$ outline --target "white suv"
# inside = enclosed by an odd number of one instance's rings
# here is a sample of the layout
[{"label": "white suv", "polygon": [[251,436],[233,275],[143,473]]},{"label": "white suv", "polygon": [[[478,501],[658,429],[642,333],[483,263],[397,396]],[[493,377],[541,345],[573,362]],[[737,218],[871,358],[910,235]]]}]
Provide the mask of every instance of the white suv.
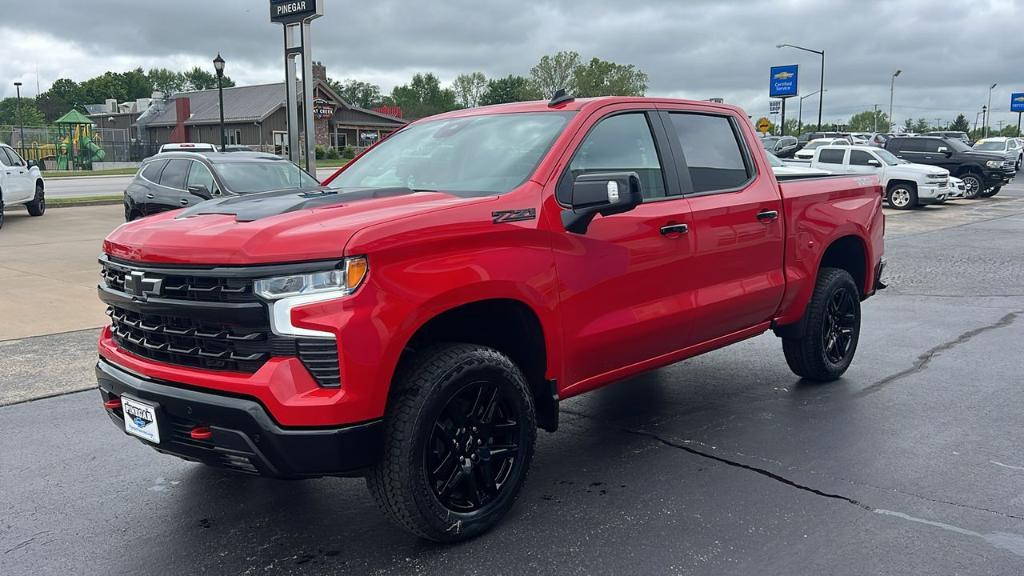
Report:
[{"label": "white suv", "polygon": [[5,207],[16,205],[26,205],[30,216],[41,216],[45,211],[44,184],[39,168],[32,162],[27,162],[10,146],[0,144],[0,228],[3,224]]},{"label": "white suv", "polygon": [[946,169],[934,166],[910,163],[896,157],[885,149],[867,146],[825,146],[816,149],[810,165],[814,168],[828,170],[834,173],[865,174],[877,174],[886,193],[886,200],[892,208],[903,210],[911,209],[924,204],[942,203],[954,192],[949,187],[949,173]]}]

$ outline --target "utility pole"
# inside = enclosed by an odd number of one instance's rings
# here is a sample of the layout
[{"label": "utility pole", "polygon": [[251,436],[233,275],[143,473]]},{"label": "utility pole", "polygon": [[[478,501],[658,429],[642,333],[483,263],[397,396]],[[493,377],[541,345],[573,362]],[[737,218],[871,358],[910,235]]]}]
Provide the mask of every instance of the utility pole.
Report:
[{"label": "utility pole", "polygon": [[17,93],[16,116],[19,125],[20,137],[20,152],[21,156],[25,157],[25,147],[24,124],[21,113],[21,104],[20,87],[22,86],[22,82],[14,82],[14,87],[15,85]]}]

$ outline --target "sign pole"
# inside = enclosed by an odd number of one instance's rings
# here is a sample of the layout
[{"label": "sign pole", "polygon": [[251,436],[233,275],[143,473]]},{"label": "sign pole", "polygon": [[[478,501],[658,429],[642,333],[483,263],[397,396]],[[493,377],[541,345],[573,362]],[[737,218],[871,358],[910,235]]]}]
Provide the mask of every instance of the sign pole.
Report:
[{"label": "sign pole", "polygon": [[1018,112],[1017,134],[1019,138],[1021,135],[1021,118],[1023,113],[1024,115],[1024,112]]},{"label": "sign pole", "polygon": [[[288,159],[297,164],[300,154],[300,131],[305,133],[305,142],[306,170],[315,177],[316,163],[315,153],[316,137],[313,103],[314,80],[312,74],[311,39],[311,21],[323,15],[323,0],[269,0],[271,22],[282,24],[284,31],[286,102],[288,125]],[[300,125],[298,110],[299,106],[297,90],[296,58],[302,57],[303,104],[302,125]]]},{"label": "sign pole", "polygon": [[314,121],[314,85],[312,71],[311,42],[311,24],[309,19],[302,21],[301,30],[302,37],[303,85],[303,105],[305,136],[306,171],[315,178],[316,172],[315,148],[317,135]]},{"label": "sign pole", "polygon": [[786,133],[785,130],[786,102],[787,98],[783,98],[781,105],[781,119],[780,124],[781,130],[780,135],[785,137]]},{"label": "sign pole", "polygon": [[297,80],[295,54],[290,50],[294,43],[294,30],[296,26],[285,24],[283,28],[285,37],[285,45],[286,49],[285,58],[286,94],[288,140],[288,159],[294,163],[298,164],[300,147],[299,142],[297,94]]}]

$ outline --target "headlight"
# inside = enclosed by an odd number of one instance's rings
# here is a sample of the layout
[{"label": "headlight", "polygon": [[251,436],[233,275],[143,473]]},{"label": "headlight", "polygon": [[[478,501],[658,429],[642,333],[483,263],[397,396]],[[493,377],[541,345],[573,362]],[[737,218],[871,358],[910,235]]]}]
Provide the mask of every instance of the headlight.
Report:
[{"label": "headlight", "polygon": [[1003,161],[997,160],[988,160],[990,161],[986,161],[986,166],[990,168],[998,168],[1002,167],[1003,163]]},{"label": "headlight", "polygon": [[285,298],[310,294],[335,293],[340,296],[351,294],[359,287],[368,270],[366,257],[359,256],[345,259],[339,268],[329,270],[293,275],[259,279],[254,282],[254,294],[268,300],[279,300]]}]

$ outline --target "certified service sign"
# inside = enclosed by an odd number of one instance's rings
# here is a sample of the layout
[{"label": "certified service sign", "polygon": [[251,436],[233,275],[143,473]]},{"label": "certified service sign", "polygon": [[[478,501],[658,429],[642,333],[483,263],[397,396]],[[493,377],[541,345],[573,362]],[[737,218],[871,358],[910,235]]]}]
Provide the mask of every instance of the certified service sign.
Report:
[{"label": "certified service sign", "polygon": [[798,96],[798,65],[788,65],[786,66],[775,66],[770,68],[770,97],[776,97],[780,98]]},{"label": "certified service sign", "polygon": [[298,22],[307,19],[311,19],[322,15],[322,11],[321,0],[270,0],[270,11],[271,21],[275,23],[285,23]]},{"label": "certified service sign", "polygon": [[1011,112],[1024,112],[1024,92],[1011,94],[1011,103],[1010,108]]}]

